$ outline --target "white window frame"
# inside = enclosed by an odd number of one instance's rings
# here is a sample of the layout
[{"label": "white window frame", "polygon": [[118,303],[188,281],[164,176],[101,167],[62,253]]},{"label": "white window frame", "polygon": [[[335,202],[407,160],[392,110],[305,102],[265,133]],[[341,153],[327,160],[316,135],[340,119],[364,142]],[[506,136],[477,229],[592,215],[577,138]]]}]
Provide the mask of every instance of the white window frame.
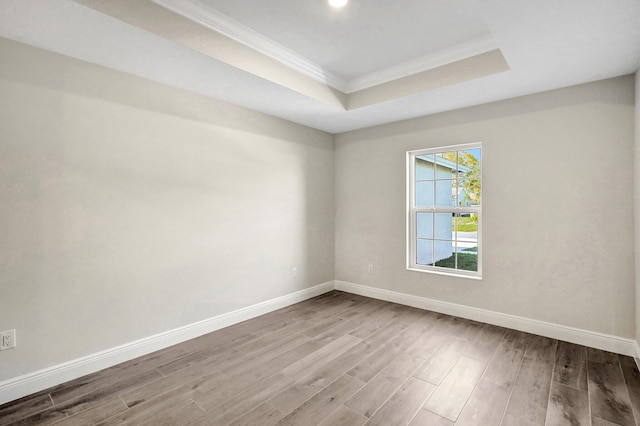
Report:
[{"label": "white window frame", "polygon": [[[481,142],[447,146],[410,151],[406,152],[407,171],[407,270],[422,272],[476,279],[482,279],[482,198],[479,206],[421,207],[415,207],[415,169],[416,157],[422,155],[433,155],[438,153],[476,149],[481,149],[480,171],[481,193],[483,184],[482,173],[484,158]],[[417,264],[417,230],[416,217],[419,212],[434,213],[476,213],[478,217],[477,237],[478,271],[470,271]]]}]

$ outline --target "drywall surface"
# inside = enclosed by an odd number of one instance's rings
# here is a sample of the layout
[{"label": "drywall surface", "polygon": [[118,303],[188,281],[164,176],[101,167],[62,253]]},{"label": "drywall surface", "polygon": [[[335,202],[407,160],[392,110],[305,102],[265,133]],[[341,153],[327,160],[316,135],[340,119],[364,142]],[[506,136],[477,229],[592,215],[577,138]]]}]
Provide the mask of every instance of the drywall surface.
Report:
[{"label": "drywall surface", "polygon": [[[338,135],[335,142],[336,250],[336,280],[349,282],[627,338],[635,337],[633,206],[634,84],[632,75]],[[483,145],[483,277],[481,281],[406,270],[406,151],[480,141]],[[374,264],[374,274],[368,274],[367,264]]]},{"label": "drywall surface", "polygon": [[[0,284],[0,329],[18,329],[18,348],[0,352],[0,377],[1,381],[333,280],[334,274],[333,136],[228,104],[2,39],[0,41],[0,71]],[[292,278],[292,267],[298,268],[298,278]]]}]

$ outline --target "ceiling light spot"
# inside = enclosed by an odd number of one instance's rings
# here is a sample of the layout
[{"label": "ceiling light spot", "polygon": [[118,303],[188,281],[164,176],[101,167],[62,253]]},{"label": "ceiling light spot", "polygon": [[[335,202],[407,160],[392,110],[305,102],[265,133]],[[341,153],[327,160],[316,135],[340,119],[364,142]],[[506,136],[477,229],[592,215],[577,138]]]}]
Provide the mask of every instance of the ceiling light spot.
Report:
[{"label": "ceiling light spot", "polygon": [[346,5],[348,1],[349,0],[328,0],[329,4],[333,7],[336,8],[340,8]]}]

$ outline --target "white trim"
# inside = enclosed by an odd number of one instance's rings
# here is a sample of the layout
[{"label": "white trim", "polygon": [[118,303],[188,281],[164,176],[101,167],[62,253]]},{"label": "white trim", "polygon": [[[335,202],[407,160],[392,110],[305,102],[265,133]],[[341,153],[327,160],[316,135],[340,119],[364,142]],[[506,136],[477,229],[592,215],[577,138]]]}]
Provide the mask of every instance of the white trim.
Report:
[{"label": "white trim", "polygon": [[326,70],[318,64],[295,52],[209,6],[196,0],[151,0],[155,3],[184,17],[214,30],[271,58],[280,62],[298,72],[320,82],[328,85],[344,92],[348,85],[344,79]]},{"label": "white trim", "polygon": [[138,340],[77,359],[13,378],[0,383],[0,404],[12,401],[22,397],[77,378],[185,341],[222,328],[259,316],[331,291],[335,288],[334,282],[330,281],[322,284],[250,306]]},{"label": "white trim", "polygon": [[336,289],[342,291],[432,311],[496,325],[512,329],[608,351],[624,355],[639,357],[640,351],[638,344],[635,340],[537,320],[498,312],[430,299],[422,297],[341,281],[336,281]]},{"label": "white trim", "polygon": [[634,358],[636,365],[640,371],[640,346],[638,343],[638,341],[635,341],[634,344],[634,354],[632,355]]},{"label": "white trim", "polygon": [[[434,155],[450,151],[461,151],[477,149],[482,151],[482,142],[463,144],[406,151],[406,216],[406,239],[407,249],[406,266],[407,270],[428,273],[433,273],[482,280],[482,206],[453,206],[443,207],[437,206],[437,184],[438,180],[436,166],[438,161],[434,161],[434,174],[432,178],[424,180],[436,185],[433,189],[436,199],[433,206],[417,206],[416,197],[416,159],[421,156]],[[465,212],[477,214],[477,271],[468,271],[460,269],[453,269],[432,265],[418,264],[417,257],[417,244],[418,240],[417,233],[417,213],[437,213],[458,214]],[[435,256],[435,243],[439,240],[435,235],[435,224],[433,224],[434,235],[430,238],[424,238],[431,241],[433,245],[433,253]],[[451,239],[457,244],[454,253],[458,252],[457,247],[458,239],[457,234]],[[480,164],[480,181],[482,182],[482,168]],[[482,154],[482,158],[481,165],[484,159]]]},{"label": "white trim", "polygon": [[498,45],[492,35],[488,34],[426,55],[403,63],[398,64],[348,80],[328,70],[311,60],[282,45],[211,7],[197,0],[150,0],[153,2],[184,17],[216,31],[271,58],[280,62],[296,71],[313,79],[348,94],[412,75],[421,72],[498,49]]}]

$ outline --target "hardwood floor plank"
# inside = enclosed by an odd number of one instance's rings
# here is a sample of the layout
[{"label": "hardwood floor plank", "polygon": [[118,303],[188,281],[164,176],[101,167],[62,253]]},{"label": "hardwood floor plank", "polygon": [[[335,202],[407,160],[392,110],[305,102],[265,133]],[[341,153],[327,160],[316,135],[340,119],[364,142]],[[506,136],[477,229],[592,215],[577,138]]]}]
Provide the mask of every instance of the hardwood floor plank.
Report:
[{"label": "hardwood floor plank", "polygon": [[55,423],[56,426],[81,426],[92,425],[119,413],[123,412],[128,409],[127,405],[118,397],[112,397],[89,409],[80,412]]},{"label": "hardwood floor plank", "polygon": [[180,347],[173,346],[162,350],[157,351],[133,360],[102,370],[103,376],[124,377],[134,375],[150,369],[155,368],[177,359],[180,359],[185,356],[189,355],[189,352]]},{"label": "hardwood floor plank", "polygon": [[405,324],[410,325],[419,324],[424,330],[425,324],[424,320],[425,316],[430,315],[430,312],[425,310],[408,306],[400,305],[395,305],[394,308],[397,308],[399,311],[396,321]]},{"label": "hardwood floor plank", "polygon": [[434,332],[426,332],[410,346],[406,350],[407,353],[415,355],[425,360],[430,359],[433,354],[445,343],[449,340],[445,334]]},{"label": "hardwood floor plank", "polygon": [[275,347],[278,347],[293,339],[303,338],[303,336],[297,332],[304,330],[304,324],[301,322],[288,326],[246,343],[235,348],[242,353],[244,357],[250,356],[252,357],[270,351]]},{"label": "hardwood floor plank", "polygon": [[237,394],[231,398],[218,405],[202,406],[210,414],[209,418],[213,424],[226,424],[236,419],[241,417],[247,412],[252,410],[281,392],[292,384],[292,380],[287,377],[282,373],[278,373],[259,382],[244,391]]},{"label": "hardwood floor plank", "polygon": [[592,421],[591,425],[594,426],[621,426],[596,417],[592,417]]},{"label": "hardwood floor plank", "polygon": [[424,361],[420,358],[407,354],[402,354],[371,380],[359,391],[345,403],[345,406],[362,415],[369,418],[393,395]]},{"label": "hardwood floor plank", "polygon": [[130,379],[130,377],[149,371],[162,364],[185,356],[188,352],[180,348],[171,347],[106,369],[96,374],[92,374],[75,380],[63,386],[58,387],[50,392],[54,403],[59,404],[113,385],[121,381]]},{"label": "hardwood floor plank", "polygon": [[183,387],[187,384],[201,388],[205,383],[209,387],[215,387],[226,383],[230,380],[226,376],[216,370],[208,371],[203,370],[197,366],[180,371],[170,376],[165,377],[134,390],[126,392],[120,394],[121,399],[130,407],[143,403],[174,389]]},{"label": "hardwood floor plank", "polygon": [[414,377],[410,377],[377,412],[371,418],[367,424],[369,426],[395,426],[408,425],[427,399],[432,393],[437,386]]},{"label": "hardwood floor plank", "polygon": [[12,422],[44,410],[51,407],[53,403],[48,393],[39,395],[26,397],[14,402],[0,406],[0,425],[4,426],[9,424]]},{"label": "hardwood floor plank", "polygon": [[512,330],[508,330],[505,334],[503,339],[499,345],[494,356],[488,366],[483,379],[490,381],[495,384],[509,389],[512,387],[518,374],[524,355],[526,349],[530,341],[531,335],[517,331]]},{"label": "hardwood floor plank", "polygon": [[475,340],[484,327],[484,323],[482,323],[466,319],[452,316],[445,316],[445,319],[442,324],[441,332],[445,333],[447,336],[469,341],[470,342]]},{"label": "hardwood floor plank", "polygon": [[330,329],[334,326],[344,321],[342,318],[337,315],[329,318],[321,322],[316,323],[302,331],[302,334],[310,338],[314,338]]},{"label": "hardwood floor plank", "polygon": [[566,342],[560,341],[558,344],[553,380],[566,386],[581,390],[587,390],[587,377],[586,358],[587,356],[586,347]]},{"label": "hardwood floor plank", "polygon": [[346,406],[342,405],[328,417],[319,424],[319,426],[360,426],[367,422],[368,419],[360,414],[357,413]]},{"label": "hardwood floor plank", "polygon": [[213,348],[211,349],[205,349],[182,357],[158,366],[157,370],[164,375],[168,376],[182,369],[188,368],[195,365],[214,364],[219,364],[226,361],[232,361],[242,356],[242,353],[232,348]]},{"label": "hardwood floor plank", "polygon": [[471,395],[456,424],[469,426],[474,425],[482,426],[489,425],[500,425],[515,382],[521,367],[527,347],[534,336],[511,330],[507,330],[504,335],[476,388]]},{"label": "hardwood floor plank", "polygon": [[144,422],[155,417],[163,416],[167,416],[178,407],[190,401],[189,394],[180,389],[175,389],[158,397],[135,406],[97,423],[96,426],[129,425],[139,425]]},{"label": "hardwood floor plank", "polygon": [[420,369],[414,373],[414,376],[428,382],[439,385],[453,367],[457,362],[469,345],[468,341],[459,339],[455,337],[448,337],[443,339],[442,343],[432,354],[426,361]]},{"label": "hardwood floor plank", "polygon": [[204,411],[193,402],[189,401],[175,407],[175,408],[167,413],[157,415],[140,424],[140,426],[165,426],[188,425],[200,424],[204,425],[208,425],[212,424]]},{"label": "hardwood floor plank", "polygon": [[507,330],[505,328],[487,324],[485,324],[476,337],[471,343],[465,352],[464,355],[488,362],[492,357]]},{"label": "hardwood floor plank", "polygon": [[268,403],[263,403],[257,407],[230,423],[229,426],[254,426],[258,425],[263,426],[273,426],[282,419],[285,415]]},{"label": "hardwood floor plank", "polygon": [[381,370],[385,368],[396,358],[403,353],[403,350],[392,344],[387,344],[375,351],[346,373],[364,382],[368,382],[376,376]]},{"label": "hardwood floor plank", "polygon": [[398,311],[393,309],[391,304],[386,304],[373,314],[371,318],[367,323],[350,333],[352,335],[364,339],[368,337],[377,331],[387,326],[392,323],[397,322]]},{"label": "hardwood floor plank", "polygon": [[531,342],[527,348],[521,368],[512,391],[502,424],[504,426],[540,425],[544,425],[549,397],[550,385],[552,378],[554,367],[557,341],[539,336],[533,336]]},{"label": "hardwood floor plank", "polygon": [[317,350],[320,346],[315,342],[311,341],[302,344],[261,364],[256,365],[244,372],[231,376],[225,385],[199,392],[194,397],[197,403],[216,405],[223,402],[227,399],[265,378],[277,373],[291,364]]},{"label": "hardwood floor plank", "polygon": [[364,342],[362,342],[317,369],[311,371],[300,379],[292,386],[273,398],[270,403],[285,414],[289,413],[302,403],[334,381],[340,376],[344,374],[371,351],[371,346]]},{"label": "hardwood floor plank", "polygon": [[[257,351],[250,355],[241,356],[236,359],[226,362],[220,367],[225,374],[229,376],[234,376],[264,363],[280,355],[300,346],[305,343],[309,342],[309,338],[305,336],[297,334],[293,334],[290,336],[281,340],[277,343],[268,347],[263,351]],[[316,346],[319,350],[322,346],[318,344]]]},{"label": "hardwood floor plank", "polygon": [[618,355],[611,353],[589,348],[587,352],[587,366],[589,399],[592,416],[625,426],[635,426],[635,421],[633,414],[628,390],[623,377]]},{"label": "hardwood floor plank", "polygon": [[487,380],[481,379],[476,388],[473,392],[459,416],[456,425],[465,426],[497,426],[501,423],[509,398],[511,392],[511,388],[504,387]]},{"label": "hardwood floor plank", "polygon": [[61,403],[21,420],[18,424],[33,425],[50,424],[88,409],[95,407],[103,402],[107,398],[115,395],[128,389],[135,389],[143,386],[151,382],[163,378],[161,374],[154,370],[150,370],[114,383],[111,383],[104,387],[83,395],[71,400]]},{"label": "hardwood floor plank", "polygon": [[304,426],[309,426],[316,425],[337,410],[341,405],[364,385],[364,383],[348,375],[343,375],[334,382],[308,400],[293,411],[276,424],[283,426],[299,425]]},{"label": "hardwood floor plank", "polygon": [[309,373],[310,368],[317,368],[326,363],[339,356],[362,341],[361,339],[347,334],[340,337],[330,343],[326,344],[320,349],[312,353],[287,367],[282,370],[283,374],[293,378],[299,378]]},{"label": "hardwood floor plank", "polygon": [[[360,313],[352,318],[340,321],[330,327],[322,333],[317,335],[314,340],[321,342],[330,342],[351,332],[356,330],[363,325],[369,320],[369,315]],[[351,335],[351,337],[356,338],[356,337]]]},{"label": "hardwood floor plank", "polygon": [[[266,324],[254,325],[256,329],[252,330],[247,330],[248,326],[245,322],[237,325],[224,328],[220,330],[203,335],[183,343],[182,347],[190,353],[195,353],[204,350],[212,350],[224,348],[229,349],[234,348],[257,338],[261,332],[270,332],[271,328],[276,329],[272,324]],[[241,327],[239,330],[235,327]],[[261,329],[266,329],[265,331],[261,331]]]},{"label": "hardwood floor plank", "polygon": [[626,383],[630,398],[632,408],[636,423],[640,423],[640,372],[637,367],[635,360],[631,357],[625,356],[619,356],[619,360],[622,368],[624,378]]},{"label": "hardwood floor plank", "polygon": [[545,426],[563,426],[567,425],[576,426],[590,426],[589,399],[588,392],[569,387],[556,382],[552,382]]},{"label": "hardwood floor plank", "polygon": [[468,357],[462,356],[458,361],[451,371],[427,401],[424,407],[434,413],[453,421],[456,421],[466,402],[473,391],[484,370],[485,366],[484,362]]},{"label": "hardwood floor plank", "polygon": [[418,327],[408,327],[398,333],[403,326],[399,324],[393,324],[386,329],[379,331],[378,335],[383,334],[387,337],[392,336],[396,336],[377,349],[370,355],[357,364],[348,374],[363,381],[367,382],[371,379],[418,339],[422,336],[423,330]]},{"label": "hardwood floor plank", "polygon": [[450,420],[436,414],[428,410],[423,408],[417,414],[408,426],[454,426],[454,422]]}]

